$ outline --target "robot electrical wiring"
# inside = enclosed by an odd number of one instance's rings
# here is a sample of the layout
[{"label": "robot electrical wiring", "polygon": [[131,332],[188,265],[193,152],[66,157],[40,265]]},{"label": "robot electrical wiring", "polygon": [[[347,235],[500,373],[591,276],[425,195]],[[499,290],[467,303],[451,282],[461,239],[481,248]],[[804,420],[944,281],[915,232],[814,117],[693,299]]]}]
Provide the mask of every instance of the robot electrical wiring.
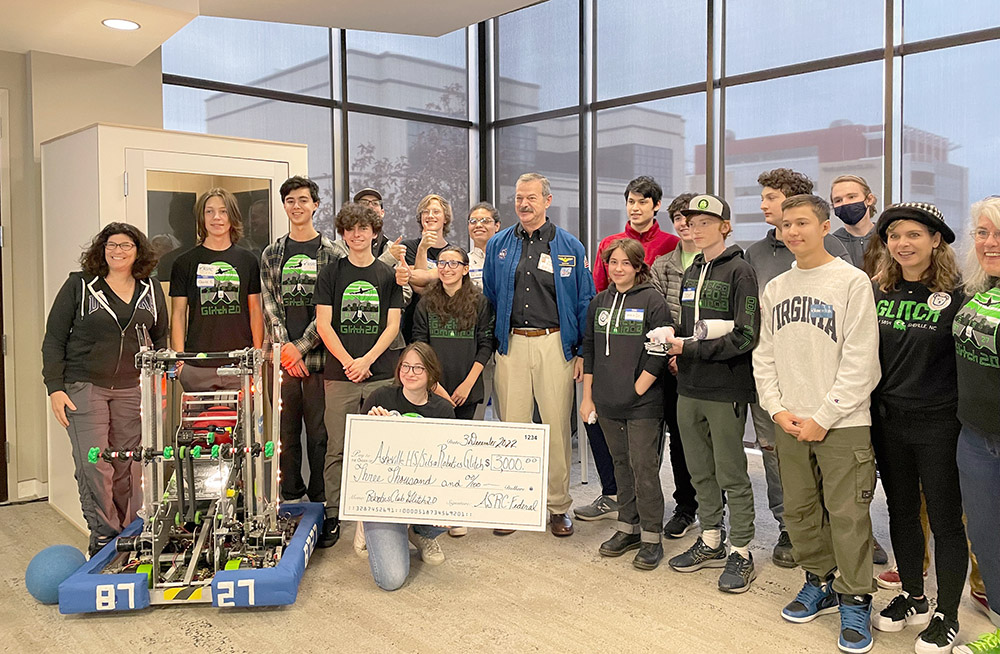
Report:
[{"label": "robot electrical wiring", "polygon": [[[265,419],[264,374],[265,357],[273,368],[272,398],[280,398],[279,344],[267,352],[249,348],[232,352],[190,353],[145,349],[135,357],[140,373],[142,428],[142,446],[132,450],[91,449],[89,462],[125,460],[142,467],[142,507],[135,522],[59,586],[59,609],[63,614],[137,610],[153,604],[208,603],[220,607],[286,605],[295,601],[299,584],[315,545],[323,515],[323,505],[312,503],[279,506],[279,401],[275,401],[270,421]],[[178,362],[218,364],[220,377],[233,379],[232,390],[181,393],[176,375]]]}]

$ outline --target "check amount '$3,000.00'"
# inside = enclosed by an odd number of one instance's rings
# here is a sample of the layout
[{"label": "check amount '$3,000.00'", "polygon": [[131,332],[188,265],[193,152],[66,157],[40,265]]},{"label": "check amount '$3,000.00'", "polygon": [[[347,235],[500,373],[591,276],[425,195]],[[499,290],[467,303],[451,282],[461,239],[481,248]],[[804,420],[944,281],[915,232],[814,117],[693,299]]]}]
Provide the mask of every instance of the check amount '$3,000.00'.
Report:
[{"label": "check amount '$3,000.00'", "polygon": [[535,530],[545,530],[547,467],[549,429],[547,425],[414,418],[348,415],[346,427],[340,509],[340,520]]}]

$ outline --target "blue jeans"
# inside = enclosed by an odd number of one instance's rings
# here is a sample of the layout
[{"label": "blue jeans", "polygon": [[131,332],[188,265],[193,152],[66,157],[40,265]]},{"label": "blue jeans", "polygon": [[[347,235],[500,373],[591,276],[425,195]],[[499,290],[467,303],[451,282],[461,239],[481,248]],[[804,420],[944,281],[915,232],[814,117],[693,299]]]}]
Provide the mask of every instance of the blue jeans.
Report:
[{"label": "blue jeans", "polygon": [[[370,567],[374,581],[382,590],[395,591],[404,584],[409,574],[410,562],[408,531],[409,525],[403,524],[371,522],[363,522]],[[425,525],[412,525],[417,534],[429,538],[435,538],[446,530],[442,528]]]},{"label": "blue jeans", "polygon": [[968,535],[979,564],[987,595],[993,609],[990,617],[995,625],[1000,629],[1000,615],[996,612],[1000,605],[1000,540],[997,536],[1000,519],[1000,504],[996,501],[1000,494],[1000,440],[994,435],[987,436],[967,426],[962,426],[958,443],[957,456],[963,503],[967,518]]}]

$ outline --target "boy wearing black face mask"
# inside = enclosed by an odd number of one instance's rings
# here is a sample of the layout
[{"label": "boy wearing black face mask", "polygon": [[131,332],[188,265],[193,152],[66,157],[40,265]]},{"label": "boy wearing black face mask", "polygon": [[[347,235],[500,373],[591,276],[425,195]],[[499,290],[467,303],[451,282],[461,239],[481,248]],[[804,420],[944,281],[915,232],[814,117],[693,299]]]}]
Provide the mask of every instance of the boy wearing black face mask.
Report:
[{"label": "boy wearing black face mask", "polygon": [[875,212],[875,204],[877,200],[864,178],[854,175],[841,175],[833,181],[831,189],[831,201],[836,215],[845,225],[834,232],[833,236],[842,242],[847,251],[854,266],[864,269],[864,254],[868,245],[869,238],[875,233],[873,219]]}]

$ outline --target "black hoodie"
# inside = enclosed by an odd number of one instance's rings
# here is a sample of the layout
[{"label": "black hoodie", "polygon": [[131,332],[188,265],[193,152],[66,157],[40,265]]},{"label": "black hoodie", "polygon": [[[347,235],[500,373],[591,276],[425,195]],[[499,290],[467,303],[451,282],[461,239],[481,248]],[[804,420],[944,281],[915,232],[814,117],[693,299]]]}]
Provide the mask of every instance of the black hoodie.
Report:
[{"label": "black hoodie", "polygon": [[744,260],[742,248],[733,244],[715,259],[706,262],[703,254],[698,254],[684,274],[681,291],[681,322],[678,334],[683,337],[692,336],[696,318],[695,297],[699,297],[698,320],[720,319],[735,321],[732,332],[720,338],[700,341],[689,340],[684,343],[682,354],[677,357],[678,394],[691,398],[715,401],[749,403],[755,401],[755,384],[752,371],[751,354],[759,338],[760,318],[756,277],[749,263]]},{"label": "black hoodie", "polygon": [[[650,283],[636,284],[624,294],[619,293],[614,285],[598,294],[590,303],[583,343],[584,373],[594,375],[592,395],[599,416],[618,420],[661,417],[663,397],[659,380],[666,363],[666,357],[651,356],[645,351],[646,333],[655,328],[671,324],[669,310],[662,296]],[[644,370],[657,377],[657,381],[641,397],[635,393],[634,384]]]},{"label": "black hoodie", "polygon": [[[49,314],[42,347],[44,380],[48,393],[65,390],[65,385],[74,382],[89,382],[102,388],[130,388],[138,385],[139,374],[135,364],[135,356],[140,350],[140,338],[136,325],[146,326],[155,348],[165,348],[169,324],[164,296],[159,281],[147,279],[136,280],[136,288],[131,302],[126,304],[116,297],[108,297],[110,290],[99,277],[81,272],[73,272],[57,294]],[[121,322],[127,317],[128,321],[123,329]]]}]

